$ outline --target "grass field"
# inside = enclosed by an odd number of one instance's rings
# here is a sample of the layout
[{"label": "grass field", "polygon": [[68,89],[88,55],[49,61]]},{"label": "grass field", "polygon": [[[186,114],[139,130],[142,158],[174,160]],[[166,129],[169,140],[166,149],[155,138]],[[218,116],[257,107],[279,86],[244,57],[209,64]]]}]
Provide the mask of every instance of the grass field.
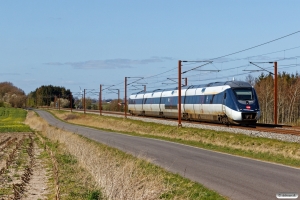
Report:
[{"label": "grass field", "polygon": [[0,107],[0,133],[11,132],[31,132],[31,128],[23,123],[26,117],[27,113],[27,111],[22,109]]}]

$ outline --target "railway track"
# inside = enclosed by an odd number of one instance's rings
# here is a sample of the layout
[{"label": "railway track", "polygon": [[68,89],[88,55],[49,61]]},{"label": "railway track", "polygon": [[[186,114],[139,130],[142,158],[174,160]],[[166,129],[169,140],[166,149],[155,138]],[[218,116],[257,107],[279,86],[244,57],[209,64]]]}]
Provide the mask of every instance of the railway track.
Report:
[{"label": "railway track", "polygon": [[[293,135],[300,136],[300,127],[296,126],[285,125],[265,124],[261,123],[257,123],[256,126],[248,126],[232,125],[228,125],[205,122],[195,121],[181,120],[185,123],[197,124],[213,126],[218,126],[227,127],[245,130],[252,130],[264,132],[269,132],[281,134],[288,134]],[[128,116],[132,117],[141,118],[153,118],[163,120],[176,122],[178,120],[176,119],[156,118],[155,117],[143,116],[131,116],[128,112]],[[101,111],[102,114],[106,114],[124,116],[124,112],[108,111]],[[86,110],[86,113],[89,113],[100,114],[99,110]],[[81,109],[76,109],[71,111],[80,112],[85,112]],[[62,110],[67,110],[69,111],[71,109],[64,109]]]}]

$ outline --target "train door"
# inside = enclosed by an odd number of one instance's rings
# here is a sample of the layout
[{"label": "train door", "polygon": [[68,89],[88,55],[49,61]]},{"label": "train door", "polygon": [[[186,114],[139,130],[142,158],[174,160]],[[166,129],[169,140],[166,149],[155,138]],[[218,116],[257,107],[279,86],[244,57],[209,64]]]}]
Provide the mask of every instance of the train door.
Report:
[{"label": "train door", "polygon": [[226,89],[225,91],[222,87],[223,92],[224,90],[223,99],[222,103],[223,102],[222,104],[222,108],[223,114],[227,115],[226,114],[226,98],[227,94],[226,93]]},{"label": "train door", "polygon": [[195,89],[192,89],[193,86],[189,86],[187,89],[183,90],[182,89],[182,94],[184,94],[182,100],[182,108],[183,108],[182,112],[186,118],[193,118],[195,113],[194,112],[194,104],[196,103],[195,98],[196,98],[195,93]]},{"label": "train door", "polygon": [[201,118],[201,114],[203,114],[203,109],[204,95],[202,93],[202,88],[197,88],[195,91],[196,102],[194,102],[194,108],[193,106],[195,117],[196,119],[200,119]]},{"label": "train door", "polygon": [[232,119],[232,104],[234,103],[231,96],[231,92],[230,90],[232,89],[228,89],[224,91],[224,99],[223,110],[225,111],[223,111],[226,116],[227,119]]}]

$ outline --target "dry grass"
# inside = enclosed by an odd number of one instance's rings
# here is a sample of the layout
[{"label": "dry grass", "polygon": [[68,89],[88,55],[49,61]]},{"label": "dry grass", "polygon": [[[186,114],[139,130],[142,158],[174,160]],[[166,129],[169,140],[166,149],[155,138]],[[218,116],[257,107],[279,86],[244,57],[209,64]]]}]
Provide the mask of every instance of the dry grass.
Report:
[{"label": "dry grass", "polygon": [[[74,155],[82,167],[88,171],[92,176],[97,185],[96,189],[101,191],[102,196],[108,199],[142,199],[140,200],[149,199],[187,199],[191,200],[196,199],[211,199],[209,200],[225,199],[225,198],[199,184],[188,179],[172,173],[152,164],[141,156],[137,157],[127,154],[114,148],[109,147],[93,141],[73,133],[67,132],[50,126],[33,112],[29,112],[27,116],[26,122],[32,128],[40,131],[46,137],[56,142],[62,143],[70,154]],[[78,118],[77,114],[76,116],[69,117],[74,120]],[[78,173],[78,177],[82,176]]]},{"label": "dry grass", "polygon": [[281,156],[285,158],[300,159],[300,143],[291,143],[268,139],[266,138],[258,138],[237,134],[191,128],[187,128],[179,129],[176,127],[162,125],[121,118],[108,117],[89,114],[83,115],[84,114],[63,112],[51,111],[56,116],[71,123],[111,130],[130,133],[130,132],[143,135],[149,135],[170,138],[179,140],[196,142],[206,144],[210,144],[224,148],[236,149],[247,152],[263,153]]},{"label": "dry grass", "polygon": [[29,112],[26,122],[32,128],[41,132],[48,138],[54,141],[58,141],[64,144],[65,146],[71,154],[76,156],[81,165],[89,171],[93,176],[99,187],[105,196],[109,199],[158,199],[160,195],[167,191],[169,189],[162,183],[164,182],[163,177],[155,173],[149,173],[144,170],[147,170],[140,167],[147,164],[145,161],[121,154],[111,148],[104,146],[100,146],[94,142],[90,141],[75,134],[57,129],[53,127],[48,126],[46,122],[40,118],[36,116],[33,112]]}]

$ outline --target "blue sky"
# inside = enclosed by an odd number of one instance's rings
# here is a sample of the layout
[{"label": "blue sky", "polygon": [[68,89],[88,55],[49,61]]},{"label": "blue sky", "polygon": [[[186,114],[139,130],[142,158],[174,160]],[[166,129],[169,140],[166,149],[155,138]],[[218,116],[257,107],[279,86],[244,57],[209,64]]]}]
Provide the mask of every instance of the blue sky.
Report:
[{"label": "blue sky", "polygon": [[[236,52],[300,31],[300,2],[295,0],[283,1],[257,1],[221,1],[213,0],[209,1],[193,0],[188,1],[170,0],[142,0],[54,1],[12,1],[1,1],[0,12],[0,82],[8,81],[28,93],[43,85],[62,86],[79,95],[81,90],[86,89],[92,98],[97,98],[100,83],[105,88],[115,85],[111,88],[120,90],[121,99],[124,97],[124,77],[144,77],[144,79],[128,86],[128,94],[142,90],[144,83],[148,90],[169,87],[176,87],[177,68],[178,60],[199,61],[213,60],[213,63],[204,66],[182,75],[187,78],[189,84],[198,84],[235,79],[242,80],[249,74],[257,77],[261,72],[252,72],[243,70],[259,69],[248,62],[278,61],[279,72],[285,71],[293,74],[299,69],[300,57],[300,32],[256,48],[219,59],[212,59]],[[184,72],[202,64],[189,62],[182,66]],[[118,96],[107,89],[103,91],[103,98],[114,98]],[[264,68],[273,72],[272,64],[258,64]],[[129,78],[128,84],[138,79]]]}]

